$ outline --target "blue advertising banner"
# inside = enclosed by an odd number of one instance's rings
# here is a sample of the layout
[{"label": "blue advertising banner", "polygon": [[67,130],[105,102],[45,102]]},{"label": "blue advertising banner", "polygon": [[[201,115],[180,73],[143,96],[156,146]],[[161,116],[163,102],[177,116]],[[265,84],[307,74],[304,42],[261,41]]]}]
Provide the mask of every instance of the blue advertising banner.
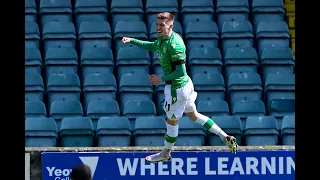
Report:
[{"label": "blue advertising banner", "polygon": [[144,157],[152,153],[138,152],[134,153],[130,152],[116,153],[101,152],[83,153],[79,152],[69,153],[48,152],[42,153],[42,180],[70,180],[69,176],[72,168],[79,164],[87,164],[91,169],[94,180],[151,180],[162,180],[165,178],[171,177],[177,180],[191,180],[208,177],[217,180],[283,180],[295,180],[295,151],[249,151],[247,152],[239,152],[235,155],[229,152],[172,152],[173,158],[171,162],[152,164],[145,161]]}]

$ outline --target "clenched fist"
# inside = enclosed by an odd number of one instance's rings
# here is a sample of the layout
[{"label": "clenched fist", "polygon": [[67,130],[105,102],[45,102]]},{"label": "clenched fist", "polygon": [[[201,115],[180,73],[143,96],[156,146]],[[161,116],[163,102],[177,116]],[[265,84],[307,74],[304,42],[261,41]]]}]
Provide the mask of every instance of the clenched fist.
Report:
[{"label": "clenched fist", "polygon": [[125,44],[130,43],[130,38],[126,37],[123,37],[122,39],[122,43]]}]

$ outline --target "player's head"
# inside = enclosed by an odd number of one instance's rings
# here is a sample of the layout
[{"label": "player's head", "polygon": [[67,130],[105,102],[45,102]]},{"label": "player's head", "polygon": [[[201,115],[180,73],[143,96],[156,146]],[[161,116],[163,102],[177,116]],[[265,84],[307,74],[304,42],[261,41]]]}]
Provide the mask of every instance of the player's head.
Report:
[{"label": "player's head", "polygon": [[89,167],[85,165],[81,164],[76,166],[72,169],[71,174],[70,176],[71,180],[92,180],[91,173],[91,171]]},{"label": "player's head", "polygon": [[168,37],[169,35],[172,31],[174,22],[174,19],[173,15],[167,12],[161,12],[163,13],[158,13],[157,15],[156,28],[158,37]]}]

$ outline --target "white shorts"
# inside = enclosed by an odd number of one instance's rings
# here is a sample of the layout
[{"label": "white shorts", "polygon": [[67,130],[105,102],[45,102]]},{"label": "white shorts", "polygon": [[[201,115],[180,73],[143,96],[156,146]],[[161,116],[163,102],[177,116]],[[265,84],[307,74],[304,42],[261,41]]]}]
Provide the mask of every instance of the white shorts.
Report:
[{"label": "white shorts", "polygon": [[163,104],[163,108],[166,113],[167,118],[170,119],[176,119],[176,120],[180,119],[183,115],[183,113],[194,112],[196,109],[195,101],[197,97],[197,93],[198,92],[194,91],[194,86],[191,79],[189,79],[189,82],[183,87],[176,90],[177,94],[177,100],[173,105],[172,102],[171,89],[171,85],[166,85],[164,89],[164,92],[165,100]]}]

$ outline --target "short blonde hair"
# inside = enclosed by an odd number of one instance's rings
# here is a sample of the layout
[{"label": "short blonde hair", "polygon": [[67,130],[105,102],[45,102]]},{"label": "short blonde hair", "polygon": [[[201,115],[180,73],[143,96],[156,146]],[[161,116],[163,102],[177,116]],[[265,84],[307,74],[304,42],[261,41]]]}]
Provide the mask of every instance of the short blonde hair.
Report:
[{"label": "short blonde hair", "polygon": [[161,12],[163,13],[158,13],[157,16],[158,19],[162,19],[166,20],[167,23],[169,20],[169,22],[173,22],[174,21],[174,17],[171,13],[167,12]]}]

